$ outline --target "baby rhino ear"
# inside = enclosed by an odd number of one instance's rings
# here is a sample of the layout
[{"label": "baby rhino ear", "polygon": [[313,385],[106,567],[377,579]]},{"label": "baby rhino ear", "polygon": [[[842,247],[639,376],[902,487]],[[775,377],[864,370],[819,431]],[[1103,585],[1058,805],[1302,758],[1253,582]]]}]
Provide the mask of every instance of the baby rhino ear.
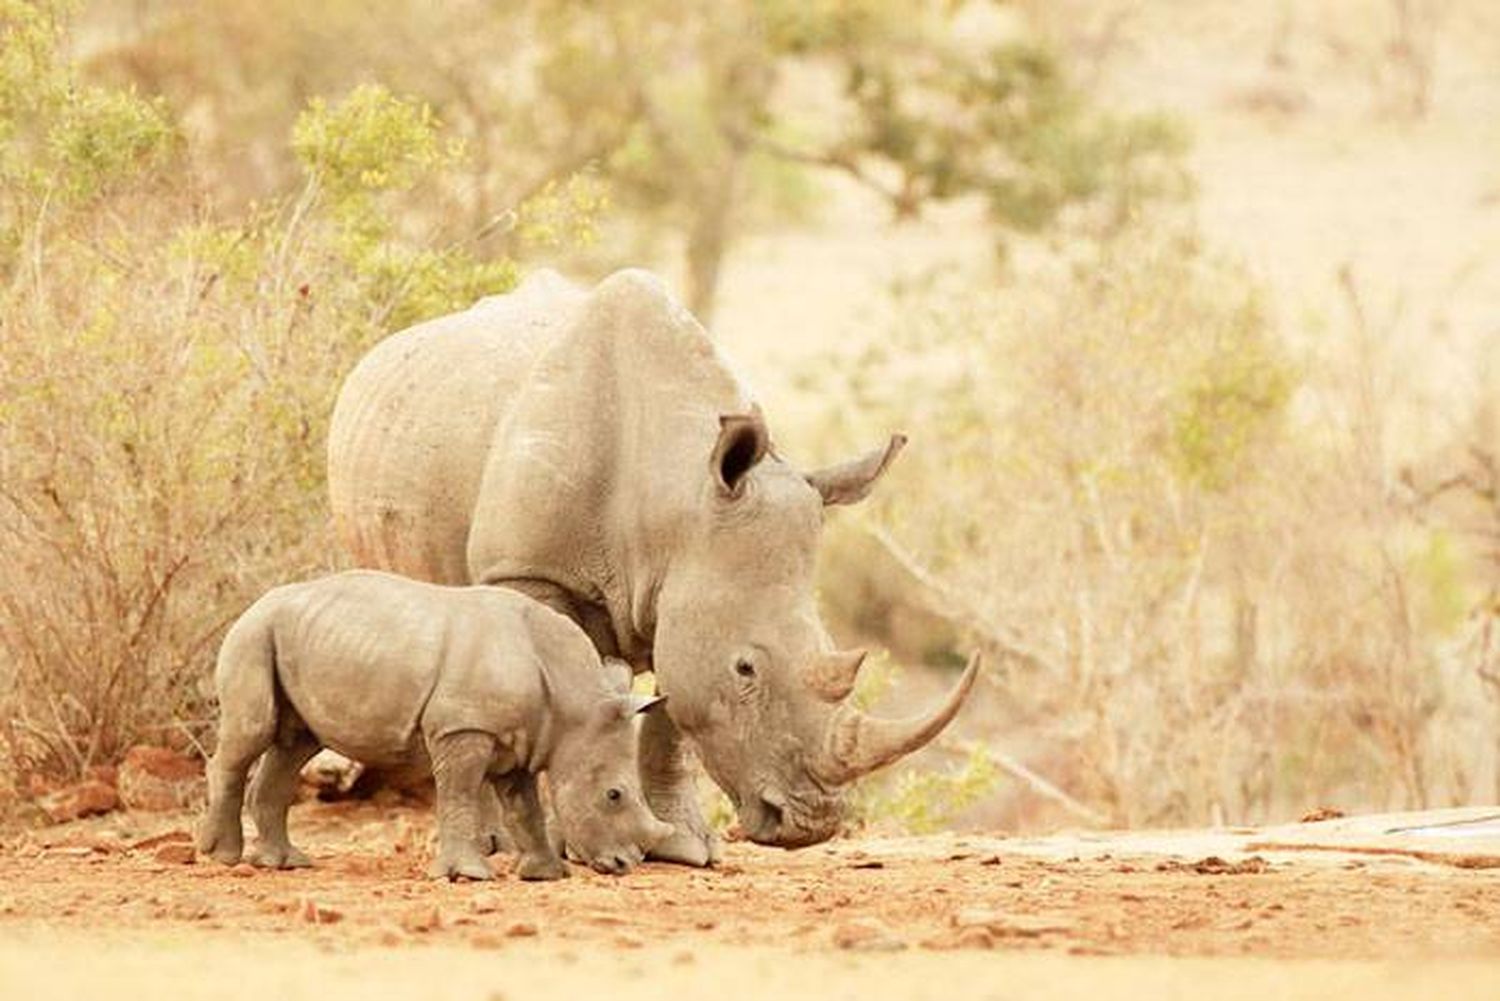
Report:
[{"label": "baby rhino ear", "polygon": [[616,657],[604,656],[603,665],[606,674],[607,684],[610,691],[623,696],[628,694],[631,688],[634,674],[633,670],[627,662]]}]

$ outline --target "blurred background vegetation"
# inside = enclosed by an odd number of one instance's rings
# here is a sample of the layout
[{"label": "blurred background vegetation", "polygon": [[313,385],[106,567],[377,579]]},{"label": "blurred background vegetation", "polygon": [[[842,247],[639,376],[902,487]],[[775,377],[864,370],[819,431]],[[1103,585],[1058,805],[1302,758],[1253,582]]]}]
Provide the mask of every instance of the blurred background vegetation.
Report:
[{"label": "blurred background vegetation", "polygon": [[[1345,189],[1357,221],[1379,212],[1382,156],[1428,172],[1493,216],[1500,178],[1473,150],[1498,148],[1495,76],[1483,4],[1342,0],[1317,18],[1226,3],[895,0],[362,3],[0,0],[0,703],[0,809],[111,762],[136,742],[200,747],[212,729],[205,683],[221,629],[265,586],[336,564],[322,484],[324,426],[342,374],[380,336],[511,287],[525,269],[547,264],[585,281],[628,263],[661,269],[757,382],[780,441],[801,457],[827,459],[900,426],[915,439],[877,501],[832,525],[821,592],[836,633],[891,649],[863,696],[893,708],[924,698],[974,645],[990,651],[989,683],[944,744],[860,790],[861,819],[875,827],[1256,822],[1326,805],[1360,810],[1500,799],[1500,513],[1495,316],[1481,289],[1498,249],[1439,212],[1424,212],[1446,248],[1414,290],[1399,266],[1344,253],[1326,234]],[[1414,239],[1392,226],[1380,247]]]}]

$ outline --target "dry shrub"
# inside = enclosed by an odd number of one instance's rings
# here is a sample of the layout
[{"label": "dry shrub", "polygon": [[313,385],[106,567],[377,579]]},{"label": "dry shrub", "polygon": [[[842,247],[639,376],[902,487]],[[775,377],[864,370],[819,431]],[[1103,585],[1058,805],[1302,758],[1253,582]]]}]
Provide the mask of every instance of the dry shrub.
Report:
[{"label": "dry shrub", "polygon": [[[905,574],[899,604],[922,604],[950,622],[931,638],[987,647],[993,655],[985,739],[1028,760],[1071,795],[1071,820],[1096,812],[1118,824],[1245,822],[1297,816],[1308,803],[1397,809],[1461,801],[1472,795],[1478,771],[1460,735],[1475,728],[1476,676],[1453,661],[1454,607],[1466,607],[1462,556],[1444,561],[1439,532],[1418,522],[1394,484],[1378,429],[1390,399],[1378,389],[1377,359],[1342,356],[1334,366],[1289,358],[1252,284],[1234,268],[1208,258],[1186,240],[1139,229],[1078,268],[1019,287],[977,291],[971,281],[934,281],[908,292],[899,328],[846,369],[844,389],[863,425],[834,427],[831,436],[849,444],[884,426],[905,426],[915,439],[869,517],[852,525]],[[1041,802],[1013,783],[990,814],[1024,825],[1037,821]],[[836,578],[825,593],[857,593]]]},{"label": "dry shrub", "polygon": [[7,41],[28,40],[31,63],[0,81],[4,184],[0,218],[0,539],[7,570],[0,578],[0,695],[8,756],[22,773],[77,777],[138,741],[196,743],[208,724],[210,667],[219,632],[258,591],[329,563],[331,550],[323,492],[324,425],[342,375],[371,342],[390,328],[510,287],[515,271],[508,261],[484,262],[396,228],[397,207],[437,181],[453,157],[426,107],[371,87],[311,108],[298,120],[294,148],[304,171],[300,189],[288,199],[230,216],[219,215],[188,169],[179,133],[160,105],[124,92],[80,85],[56,53],[63,29],[46,4],[7,7]]}]

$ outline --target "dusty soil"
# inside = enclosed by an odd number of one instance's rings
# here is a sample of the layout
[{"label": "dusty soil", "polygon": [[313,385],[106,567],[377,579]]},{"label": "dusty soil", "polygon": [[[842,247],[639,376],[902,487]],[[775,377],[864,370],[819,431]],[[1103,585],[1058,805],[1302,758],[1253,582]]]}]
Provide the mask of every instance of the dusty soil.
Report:
[{"label": "dusty soil", "polygon": [[1014,840],[972,836],[855,840],[792,853],[732,843],[723,866],[710,872],[650,864],[621,879],[580,869],[560,884],[521,884],[499,857],[495,883],[434,883],[422,878],[432,828],[424,809],[360,804],[303,804],[293,814],[293,832],[317,863],[311,871],[273,872],[188,861],[189,814],[118,814],[14,837],[0,848],[0,996],[83,993],[103,970],[115,997],[169,976],[186,992],[208,968],[234,970],[229,997],[271,977],[282,994],[325,989],[331,971],[345,970],[351,991],[377,969],[384,989],[403,983],[441,993],[471,982],[543,992],[569,992],[601,973],[639,982],[640,991],[691,990],[706,977],[718,984],[727,971],[775,969],[785,994],[828,996],[822,974],[871,978],[860,991],[921,996],[941,973],[944,994],[984,994],[1003,973],[1009,996],[1119,990],[1185,991],[1210,970],[1246,991],[1255,983],[1357,986],[1369,996],[1398,996],[1403,977],[1436,976],[1458,993],[1500,985],[1500,867],[1500,857],[1452,853],[1435,863],[1405,855],[1253,848],[1254,840],[1086,835]]}]

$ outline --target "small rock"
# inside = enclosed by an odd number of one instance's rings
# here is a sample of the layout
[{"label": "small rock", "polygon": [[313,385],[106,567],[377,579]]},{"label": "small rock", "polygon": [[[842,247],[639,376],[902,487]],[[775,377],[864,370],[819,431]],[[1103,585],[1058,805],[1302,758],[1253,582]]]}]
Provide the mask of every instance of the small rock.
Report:
[{"label": "small rock", "polygon": [[257,873],[257,868],[248,862],[243,861],[234,865],[230,870],[230,875],[236,878],[247,878],[254,877]]},{"label": "small rock", "polygon": [[626,919],[619,914],[607,911],[592,911],[584,915],[584,919],[594,924],[605,926],[617,926],[626,924]]},{"label": "small rock", "polygon": [[153,849],[169,843],[192,843],[193,837],[187,830],[174,829],[160,834],[137,840],[129,844],[129,850],[134,851],[143,851]]},{"label": "small rock", "polygon": [[1046,934],[1065,933],[1072,930],[1074,922],[1059,916],[1005,914],[1001,912],[982,909],[966,909],[954,913],[950,919],[950,924],[960,930],[977,928],[994,937],[1036,938]]},{"label": "small rock", "polygon": [[302,900],[299,909],[301,918],[304,922],[314,924],[333,924],[343,920],[344,915],[342,911],[329,905],[320,903],[309,897]]},{"label": "small rock", "polygon": [[644,947],[644,941],[638,937],[628,933],[622,933],[614,937],[614,943],[617,947],[633,949]]},{"label": "small rock", "polygon": [[1209,856],[1194,862],[1186,862],[1175,859],[1164,860],[1156,865],[1157,871],[1172,872],[1191,872],[1204,875],[1232,875],[1261,874],[1269,871],[1270,867],[1266,860],[1258,855],[1252,855],[1236,862],[1230,862],[1217,856]]},{"label": "small rock", "polygon": [[535,937],[538,933],[538,926],[533,922],[526,920],[517,920],[508,924],[504,930],[505,936],[513,938],[524,937]]},{"label": "small rock", "polygon": [[97,779],[89,779],[47,794],[38,799],[38,806],[52,823],[62,823],[84,817],[108,813],[118,808],[120,800],[115,788]]},{"label": "small rock", "polygon": [[403,929],[410,933],[424,933],[439,930],[443,925],[441,913],[436,906],[422,905],[409,910],[403,915],[401,923]]},{"label": "small rock", "polygon": [[1315,823],[1342,818],[1346,815],[1339,809],[1324,806],[1316,808],[1303,815],[1300,819],[1300,823]]},{"label": "small rock", "polygon": [[189,843],[179,842],[172,842],[159,846],[153,854],[153,858],[159,863],[166,865],[190,865],[194,863],[196,857],[193,845]]},{"label": "small rock", "polygon": [[487,949],[499,949],[504,947],[504,938],[492,932],[480,931],[471,935],[468,940],[469,944],[474,948]]},{"label": "small rock", "polygon": [[197,806],[204,800],[206,792],[202,762],[179,751],[157,746],[138,745],[128,750],[118,770],[117,778],[120,802],[133,809],[151,811],[169,811]]},{"label": "small rock", "polygon": [[476,914],[487,914],[499,912],[501,905],[501,901],[495,893],[476,893],[471,899],[469,905],[471,911]]},{"label": "small rock", "polygon": [[832,942],[837,948],[861,951],[894,951],[904,949],[907,945],[886,924],[874,918],[858,918],[840,925],[833,930]]},{"label": "small rock", "polygon": [[42,855],[49,857],[85,858],[93,854],[93,850],[87,846],[75,845],[46,846],[42,851]]}]

